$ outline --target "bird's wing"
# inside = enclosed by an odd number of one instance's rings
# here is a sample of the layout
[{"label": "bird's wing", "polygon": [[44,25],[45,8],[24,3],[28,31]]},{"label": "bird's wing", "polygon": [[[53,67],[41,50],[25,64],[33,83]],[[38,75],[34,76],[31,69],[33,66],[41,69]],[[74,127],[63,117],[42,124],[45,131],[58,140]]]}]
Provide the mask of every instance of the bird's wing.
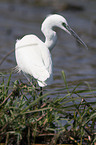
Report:
[{"label": "bird's wing", "polygon": [[27,35],[27,37],[23,37],[21,40],[17,41],[16,45],[16,49],[15,51],[17,63],[20,69],[24,72],[31,75],[32,76],[36,79],[37,79],[43,82],[43,81],[47,80],[50,76],[50,75],[52,72],[52,63],[50,53],[48,49],[41,40],[36,37],[37,36],[31,35]]}]

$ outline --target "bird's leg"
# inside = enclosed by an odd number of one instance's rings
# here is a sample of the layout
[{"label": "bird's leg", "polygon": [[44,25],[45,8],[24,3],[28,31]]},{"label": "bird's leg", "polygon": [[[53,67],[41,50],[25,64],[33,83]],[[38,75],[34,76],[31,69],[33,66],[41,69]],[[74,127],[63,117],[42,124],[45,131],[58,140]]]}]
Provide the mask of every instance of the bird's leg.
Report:
[{"label": "bird's leg", "polygon": [[[43,89],[44,88],[40,87],[40,92],[39,96],[42,96],[43,94]],[[40,101],[40,107],[42,104],[42,98]]]},{"label": "bird's leg", "polygon": [[[40,98],[43,94],[43,90],[41,86],[40,88],[40,92],[39,96]],[[40,109],[42,104],[42,98],[39,102],[38,109]],[[42,114],[41,110],[39,113],[39,116],[43,115]]]},{"label": "bird's leg", "polygon": [[30,79],[27,75],[28,74],[23,73],[25,77],[26,77],[28,81],[32,86],[34,89],[35,87]]}]

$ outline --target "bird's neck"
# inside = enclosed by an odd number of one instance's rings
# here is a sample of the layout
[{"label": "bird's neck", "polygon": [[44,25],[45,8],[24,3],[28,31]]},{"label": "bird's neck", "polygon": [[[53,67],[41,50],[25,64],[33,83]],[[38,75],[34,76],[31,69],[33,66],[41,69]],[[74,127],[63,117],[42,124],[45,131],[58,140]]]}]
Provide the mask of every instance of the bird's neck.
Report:
[{"label": "bird's neck", "polygon": [[56,32],[51,29],[48,30],[48,29],[44,32],[45,38],[45,44],[50,51],[52,50],[56,43],[57,37]]}]

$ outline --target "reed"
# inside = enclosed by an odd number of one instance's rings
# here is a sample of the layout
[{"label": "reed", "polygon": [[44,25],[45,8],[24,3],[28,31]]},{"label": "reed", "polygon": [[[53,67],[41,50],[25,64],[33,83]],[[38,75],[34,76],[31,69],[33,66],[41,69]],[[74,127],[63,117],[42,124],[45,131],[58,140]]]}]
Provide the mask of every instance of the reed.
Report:
[{"label": "reed", "polygon": [[[0,89],[0,141],[1,143],[10,144],[18,144],[16,145],[25,144],[31,145],[29,144],[33,143],[48,143],[52,144],[63,143],[71,143],[79,145],[86,144],[90,144],[92,145],[96,143],[96,91],[95,89],[91,89],[88,83],[86,83],[84,89],[81,89],[84,84],[82,81],[82,83],[78,83],[75,87],[71,87],[68,85],[64,71],[62,71],[62,77],[64,81],[64,87],[44,94],[40,96],[39,88],[36,87],[35,89],[30,85],[17,80],[14,82],[11,81],[11,73],[6,83],[6,79],[5,75],[1,74],[0,76],[2,81],[1,80]],[[54,94],[57,97],[51,98],[49,96]],[[41,107],[39,101],[42,100],[42,102]],[[61,95],[61,91],[62,93],[64,95]]]}]

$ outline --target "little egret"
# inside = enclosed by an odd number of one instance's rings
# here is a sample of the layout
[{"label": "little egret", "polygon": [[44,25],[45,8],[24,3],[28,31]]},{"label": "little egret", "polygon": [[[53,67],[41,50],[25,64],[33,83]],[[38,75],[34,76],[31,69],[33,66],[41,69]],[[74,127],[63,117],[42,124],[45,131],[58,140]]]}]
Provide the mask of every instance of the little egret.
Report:
[{"label": "little egret", "polygon": [[58,27],[70,34],[71,34],[82,44],[86,47],[87,47],[86,45],[75,32],[71,29],[66,20],[63,16],[56,14],[52,14],[54,15],[49,15],[44,21],[42,24],[42,25],[41,29],[45,37],[45,42],[43,42],[36,36],[32,34],[31,34],[24,36],[21,40],[17,40],[15,47],[15,55],[17,64],[16,68],[19,72],[21,71],[28,77],[26,78],[31,78],[28,76],[30,76],[36,79],[40,87],[43,87],[48,85],[51,84],[52,80],[53,80],[52,63],[51,53],[50,52],[55,45],[57,40],[57,36],[55,31],[53,29],[54,27]]}]

